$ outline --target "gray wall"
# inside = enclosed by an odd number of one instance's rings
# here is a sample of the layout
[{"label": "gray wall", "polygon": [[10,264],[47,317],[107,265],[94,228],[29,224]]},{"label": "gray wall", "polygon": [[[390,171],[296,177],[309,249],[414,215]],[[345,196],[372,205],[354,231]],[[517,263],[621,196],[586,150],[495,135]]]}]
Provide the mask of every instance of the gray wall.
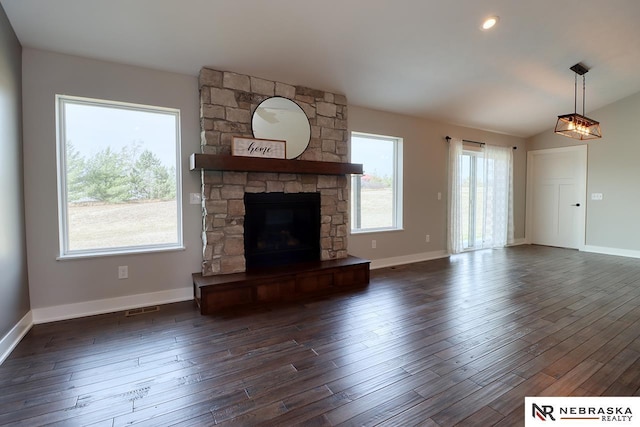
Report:
[{"label": "gray wall", "polygon": [[[510,136],[461,127],[448,124],[373,110],[355,106],[349,106],[349,125],[350,131],[378,134],[403,138],[404,159],[404,211],[403,230],[374,233],[352,234],[349,239],[349,252],[354,255],[373,260],[414,255],[424,253],[446,251],[448,144],[443,137],[448,136],[500,145],[518,147],[514,154],[514,238],[523,240],[525,232],[525,198],[526,156],[524,139]],[[371,239],[376,239],[377,249],[371,249]],[[425,242],[425,234],[430,234],[430,243]],[[442,200],[437,199],[437,192],[442,192]]]},{"label": "gray wall", "polygon": [[30,309],[29,298],[25,233],[23,185],[21,75],[21,47],[3,10],[0,5],[0,195],[0,282],[0,338],[6,335]]},{"label": "gray wall", "polygon": [[[188,154],[200,151],[198,85],[196,77],[164,72],[26,48],[23,55],[24,115],[25,194],[31,304],[34,309],[190,287],[192,272],[200,271],[202,256],[200,206],[188,204],[188,192],[200,192],[199,173],[188,171]],[[56,93],[179,108],[182,113],[182,136],[185,251],[58,261],[58,223],[57,217],[55,105],[54,98]],[[447,135],[517,147],[515,154],[515,237],[522,239],[524,235],[524,184],[526,156],[523,139],[353,106],[349,106],[349,130],[395,136],[404,138],[404,231],[349,236],[349,253],[374,260],[444,251],[446,243],[447,145],[443,138]],[[117,280],[118,265],[128,265],[130,279]],[[377,249],[371,249],[371,238],[377,239]],[[431,234],[431,243],[424,243],[425,234]],[[442,200],[437,201],[437,191],[443,194]]]},{"label": "gray wall", "polygon": [[[199,172],[189,172],[188,157],[191,153],[200,151],[198,96],[197,77],[164,72],[25,48],[23,54],[24,114],[25,197],[31,304],[33,309],[184,288],[191,286],[191,273],[200,271],[202,258],[201,227],[201,209],[199,205],[189,205],[189,192],[200,192]],[[56,261],[59,250],[57,207],[55,93],[177,108],[181,109],[184,239],[186,250],[178,251]],[[129,280],[117,280],[118,265],[129,265]]]},{"label": "gray wall", "polygon": [[[588,148],[587,197],[586,224],[586,250],[613,252],[605,248],[627,251],[640,251],[640,228],[638,224],[638,212],[640,212],[640,192],[637,187],[640,180],[640,139],[637,122],[640,115],[640,92],[595,111],[588,112],[587,116],[601,122],[603,137],[598,140],[591,140],[587,143]],[[551,129],[527,140],[528,150],[554,148],[585,143],[554,134]],[[603,201],[591,201],[590,193],[603,193]],[[640,256],[640,253],[626,255]]]}]

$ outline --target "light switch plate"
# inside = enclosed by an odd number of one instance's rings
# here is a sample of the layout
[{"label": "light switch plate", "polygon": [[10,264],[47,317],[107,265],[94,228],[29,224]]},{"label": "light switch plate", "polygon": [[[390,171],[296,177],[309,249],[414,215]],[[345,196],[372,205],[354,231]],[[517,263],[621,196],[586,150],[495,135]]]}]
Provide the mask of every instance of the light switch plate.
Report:
[{"label": "light switch plate", "polygon": [[190,204],[200,204],[201,202],[201,197],[200,193],[190,193]]},{"label": "light switch plate", "polygon": [[603,193],[591,193],[591,200],[603,200]]}]

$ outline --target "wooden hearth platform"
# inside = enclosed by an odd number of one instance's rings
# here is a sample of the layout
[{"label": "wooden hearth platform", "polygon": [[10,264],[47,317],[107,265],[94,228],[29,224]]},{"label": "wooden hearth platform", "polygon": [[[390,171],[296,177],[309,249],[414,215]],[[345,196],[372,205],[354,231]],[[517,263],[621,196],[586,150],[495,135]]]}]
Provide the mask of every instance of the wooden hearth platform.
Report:
[{"label": "wooden hearth platform", "polygon": [[349,289],[366,287],[369,282],[370,261],[350,256],[343,259],[303,263],[275,268],[264,269],[249,273],[238,273],[222,275],[204,276],[200,273],[193,273],[194,297],[203,315],[213,314],[236,307],[296,301],[314,296],[334,294]]}]

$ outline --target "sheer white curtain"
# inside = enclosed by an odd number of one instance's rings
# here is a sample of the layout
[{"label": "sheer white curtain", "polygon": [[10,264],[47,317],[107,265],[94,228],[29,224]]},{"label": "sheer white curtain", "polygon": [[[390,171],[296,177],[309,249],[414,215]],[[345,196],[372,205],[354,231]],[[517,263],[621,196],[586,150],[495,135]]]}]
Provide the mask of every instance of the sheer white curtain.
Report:
[{"label": "sheer white curtain", "polygon": [[486,144],[484,148],[484,175],[483,179],[485,186],[483,205],[483,233],[482,248],[502,247],[513,242],[513,220],[512,191],[513,169],[513,147],[505,147]]},{"label": "sheer white curtain", "polygon": [[476,156],[478,162],[483,162],[476,169],[480,172],[476,178],[478,190],[468,189],[475,192],[475,206],[462,207],[464,176],[462,164],[464,154],[462,141],[458,139],[451,139],[449,143],[449,164],[448,249],[449,253],[459,253],[466,249],[463,222],[463,209],[475,211],[474,222],[475,236],[467,236],[467,242],[473,242],[473,249],[501,247],[513,242],[513,203],[512,199],[513,163],[513,152],[511,147],[505,147],[490,145],[484,145],[481,156]]},{"label": "sheer white curtain", "polygon": [[461,198],[462,190],[462,166],[463,144],[461,139],[449,139],[449,178],[448,199],[449,203],[448,210],[448,235],[447,244],[449,253],[457,253],[462,252],[464,248],[463,241],[462,214]]}]

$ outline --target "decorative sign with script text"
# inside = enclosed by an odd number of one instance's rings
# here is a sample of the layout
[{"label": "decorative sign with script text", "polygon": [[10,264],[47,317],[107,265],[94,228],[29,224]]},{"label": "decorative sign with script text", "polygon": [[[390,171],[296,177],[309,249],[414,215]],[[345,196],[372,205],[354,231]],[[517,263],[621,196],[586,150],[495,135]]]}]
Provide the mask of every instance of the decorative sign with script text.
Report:
[{"label": "decorative sign with script text", "polygon": [[233,137],[231,150],[233,156],[242,156],[269,158],[286,159],[286,141],[280,140],[261,139],[240,137]]}]

